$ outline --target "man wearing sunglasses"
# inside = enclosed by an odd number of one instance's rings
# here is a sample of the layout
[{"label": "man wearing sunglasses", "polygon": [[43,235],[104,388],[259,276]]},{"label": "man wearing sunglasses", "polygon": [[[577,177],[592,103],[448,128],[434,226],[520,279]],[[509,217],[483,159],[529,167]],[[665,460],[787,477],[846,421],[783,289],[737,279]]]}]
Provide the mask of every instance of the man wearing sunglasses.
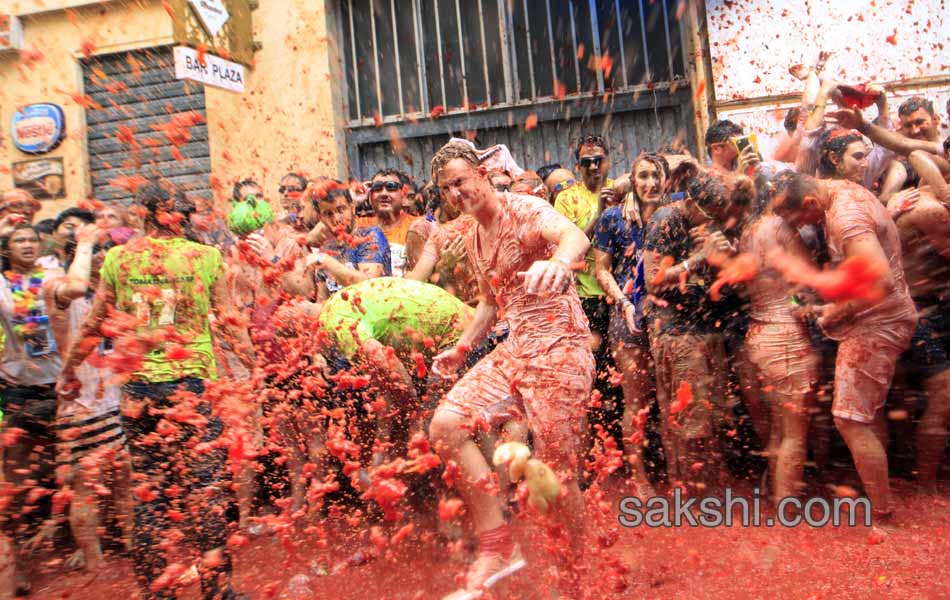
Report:
[{"label": "man wearing sunglasses", "polygon": [[544,183],[548,193],[548,199],[551,204],[555,204],[558,196],[562,192],[572,187],[577,183],[575,174],[568,169],[559,167],[552,170],[543,176]]},{"label": "man wearing sunglasses", "polygon": [[385,169],[376,173],[369,184],[369,198],[374,214],[370,216],[358,218],[358,224],[362,227],[378,227],[383,231],[389,243],[392,258],[391,267],[393,276],[402,277],[405,271],[406,257],[406,238],[412,221],[416,218],[407,212],[404,205],[410,181],[404,173],[395,169]]},{"label": "man wearing sunglasses", "polygon": [[[553,207],[591,238],[600,214],[614,202],[613,182],[606,177],[610,168],[609,149],[605,139],[597,135],[585,135],[580,141],[575,150],[577,169],[581,176],[580,182],[558,193]],[[609,327],[609,312],[605,294],[596,279],[594,255],[591,249],[585,258],[586,266],[583,271],[575,271],[577,291],[590,325],[590,347],[593,352],[598,373],[606,373],[612,362],[605,343]],[[619,390],[604,378],[595,378],[595,386],[605,399],[603,414],[592,415],[595,422],[612,422],[610,411],[618,407],[620,400]]]},{"label": "man wearing sunglasses", "polygon": [[281,180],[278,190],[280,197],[280,203],[284,213],[280,221],[292,225],[299,233],[309,230],[315,223],[307,223],[304,213],[305,204],[302,200],[302,195],[307,186],[307,179],[300,174],[295,172],[288,172]]}]

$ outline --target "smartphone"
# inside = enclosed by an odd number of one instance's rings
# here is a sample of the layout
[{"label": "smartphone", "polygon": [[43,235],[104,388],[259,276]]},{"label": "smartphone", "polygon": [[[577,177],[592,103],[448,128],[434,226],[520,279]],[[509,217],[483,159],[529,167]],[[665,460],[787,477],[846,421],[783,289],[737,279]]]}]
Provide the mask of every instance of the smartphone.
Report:
[{"label": "smartphone", "polygon": [[756,153],[759,154],[756,135],[755,132],[744,136],[731,137],[730,140],[736,149],[738,154],[740,154],[750,145],[754,148]]}]

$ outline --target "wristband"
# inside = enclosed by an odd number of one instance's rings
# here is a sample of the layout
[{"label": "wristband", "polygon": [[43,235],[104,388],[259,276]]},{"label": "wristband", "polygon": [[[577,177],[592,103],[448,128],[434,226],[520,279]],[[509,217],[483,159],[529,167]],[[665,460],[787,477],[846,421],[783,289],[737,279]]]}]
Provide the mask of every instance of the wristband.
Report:
[{"label": "wristband", "polygon": [[687,274],[688,275],[692,274],[691,273],[687,260],[684,260],[681,264],[681,265]]}]

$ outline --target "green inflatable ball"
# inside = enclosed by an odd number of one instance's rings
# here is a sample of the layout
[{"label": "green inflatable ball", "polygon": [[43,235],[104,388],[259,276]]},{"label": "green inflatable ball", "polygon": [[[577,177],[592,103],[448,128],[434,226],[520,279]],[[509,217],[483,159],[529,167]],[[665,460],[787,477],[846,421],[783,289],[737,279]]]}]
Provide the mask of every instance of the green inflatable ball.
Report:
[{"label": "green inflatable ball", "polygon": [[254,195],[249,195],[242,201],[235,202],[227,217],[227,222],[231,231],[240,236],[247,235],[256,231],[274,220],[274,213],[268,202],[257,199]]}]

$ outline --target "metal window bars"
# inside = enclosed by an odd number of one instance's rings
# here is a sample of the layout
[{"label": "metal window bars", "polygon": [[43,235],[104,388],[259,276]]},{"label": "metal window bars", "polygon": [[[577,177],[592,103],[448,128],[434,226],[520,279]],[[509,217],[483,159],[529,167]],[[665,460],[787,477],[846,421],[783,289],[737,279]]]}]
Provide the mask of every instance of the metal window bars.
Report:
[{"label": "metal window bars", "polygon": [[[348,111],[350,128],[426,119],[434,107],[443,106],[445,113],[465,112],[618,92],[632,92],[667,87],[672,81],[685,79],[683,56],[676,56],[678,24],[672,21],[679,0],[338,0],[342,9],[339,30],[350,90]],[[582,71],[591,68],[579,46],[579,37],[593,40],[589,52],[598,62],[603,54],[609,55],[621,75],[611,77],[615,87],[610,90],[603,69],[596,67],[596,88],[581,89]],[[392,27],[393,56],[384,58],[394,64],[395,73],[381,73],[380,26]],[[660,3],[662,13],[652,21],[665,44],[649,46],[646,12],[655,8]],[[417,78],[418,98],[406,98],[405,78]],[[383,93],[396,94],[389,100],[400,108],[398,113],[384,114]],[[462,102],[450,107],[446,90],[460,90]],[[371,45],[372,57],[357,55],[358,40]],[[656,64],[668,67],[666,81],[654,81]],[[468,93],[483,88],[482,102],[473,102]],[[402,72],[410,58],[416,60],[415,74]],[[412,10],[411,20],[400,21],[397,16],[399,10]],[[372,82],[371,90],[361,89],[361,77]],[[521,93],[522,78],[529,84],[527,96]],[[536,79],[549,69],[552,81]],[[566,96],[558,97],[559,86],[567,86]],[[574,84],[568,87],[563,77],[573,77]],[[493,72],[492,63],[501,65],[501,73]],[[449,42],[457,48],[457,54],[446,49]],[[473,55],[465,51],[474,45],[479,50]],[[428,87],[433,78],[438,82],[432,90]],[[609,29],[616,29],[616,35],[604,35]],[[550,64],[536,64],[535,60],[548,60]],[[491,28],[497,22],[497,35]]]}]

